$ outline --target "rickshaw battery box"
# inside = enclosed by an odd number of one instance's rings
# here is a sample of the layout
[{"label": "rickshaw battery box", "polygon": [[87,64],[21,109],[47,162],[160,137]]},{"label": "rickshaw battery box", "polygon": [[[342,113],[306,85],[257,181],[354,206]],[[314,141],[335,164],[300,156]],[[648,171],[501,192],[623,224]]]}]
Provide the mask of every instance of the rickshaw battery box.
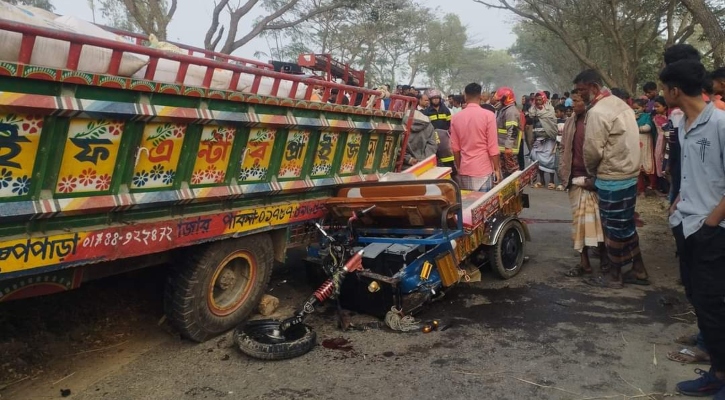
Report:
[{"label": "rickshaw battery box", "polygon": [[394,306],[399,309],[402,307],[402,297],[398,286],[399,280],[395,278],[381,275],[367,270],[364,270],[348,275],[343,282],[339,299],[342,308],[360,313],[371,315],[380,318],[384,318],[386,314]]},{"label": "rickshaw battery box", "polygon": [[365,251],[363,259],[363,267],[375,273],[392,277],[404,267],[410,264],[422,254],[424,249],[419,245],[399,244],[375,243],[365,247]]},{"label": "rickshaw battery box", "polygon": [[340,298],[341,306],[346,309],[383,318],[392,307],[400,308],[402,303],[402,295],[398,286],[399,280],[392,277],[400,270],[411,263],[423,253],[423,248],[418,245],[379,243],[368,244],[364,249],[363,262],[364,270],[348,275],[343,283]]}]

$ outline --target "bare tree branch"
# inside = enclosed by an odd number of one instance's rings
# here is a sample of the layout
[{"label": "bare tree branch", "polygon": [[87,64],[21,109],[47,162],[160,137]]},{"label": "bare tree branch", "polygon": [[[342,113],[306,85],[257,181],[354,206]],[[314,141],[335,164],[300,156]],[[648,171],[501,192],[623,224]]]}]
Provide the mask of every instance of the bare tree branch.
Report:
[{"label": "bare tree branch", "polygon": [[[282,22],[275,24],[273,22],[292,9],[300,0],[289,0],[286,4],[268,15],[258,22],[249,33],[237,40],[230,42],[229,39],[223,50],[224,53],[230,53],[244,45],[256,37],[264,31],[271,30],[278,30],[288,28],[296,25],[313,17],[339,8],[346,4],[343,2],[335,1],[328,5],[312,9],[295,20],[287,22]],[[230,28],[230,34],[228,38],[232,37]]]},{"label": "bare tree branch", "polygon": [[[212,12],[212,20],[209,28],[206,33],[204,41],[204,45],[207,50],[214,50],[221,39],[224,29],[223,25],[219,30],[220,23],[219,21],[221,13],[228,4],[230,0],[220,0],[219,3],[215,2],[215,6]],[[214,38],[214,34],[218,34],[216,38]]]}]

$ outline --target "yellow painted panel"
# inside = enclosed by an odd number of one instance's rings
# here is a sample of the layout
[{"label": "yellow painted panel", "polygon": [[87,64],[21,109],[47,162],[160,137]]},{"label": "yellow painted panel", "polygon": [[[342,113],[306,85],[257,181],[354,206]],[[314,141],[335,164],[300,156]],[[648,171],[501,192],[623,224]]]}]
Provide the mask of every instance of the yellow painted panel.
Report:
[{"label": "yellow painted panel", "polygon": [[131,189],[152,189],[169,187],[173,185],[179,159],[186,130],[186,124],[162,123],[150,123],[145,126],[131,185]]},{"label": "yellow painted panel", "polygon": [[29,194],[30,188],[34,181],[32,177],[44,120],[42,116],[35,116],[12,114],[0,114],[0,198],[23,196]]},{"label": "yellow painted panel", "polygon": [[374,168],[374,164],[377,147],[380,139],[380,134],[372,134],[369,139],[367,152],[364,164],[363,169],[370,170]]},{"label": "yellow painted panel", "polygon": [[339,170],[340,174],[349,174],[354,172],[360,152],[360,146],[362,138],[362,134],[358,133],[349,133],[347,139],[344,150],[342,162]]},{"label": "yellow painted panel", "polygon": [[310,131],[293,130],[289,132],[282,159],[282,162],[278,176],[280,178],[299,178],[301,175],[310,135]]},{"label": "yellow painted panel", "polygon": [[266,181],[272,156],[273,148],[277,132],[269,128],[256,128],[251,130],[248,142],[241,159],[241,169],[239,175],[239,180],[245,182]]},{"label": "yellow painted panel", "polygon": [[320,140],[317,146],[311,177],[319,177],[328,175],[331,171],[339,139],[339,133],[329,132],[322,132],[320,136]]},{"label": "yellow painted panel", "polygon": [[124,127],[124,121],[77,119],[72,119],[70,123],[67,138],[64,146],[62,160],[55,192],[63,194],[91,192],[103,192],[109,190],[115,167]]},{"label": "yellow painted panel", "polygon": [[200,145],[191,179],[191,185],[204,185],[224,182],[226,177],[226,170],[229,164],[229,159],[231,155],[231,150],[236,132],[234,127],[213,126],[208,125],[203,128]]},{"label": "yellow painted panel", "polygon": [[385,169],[390,167],[394,149],[393,143],[394,137],[390,135],[386,135],[384,143],[383,154],[381,158],[380,167],[381,169]]}]

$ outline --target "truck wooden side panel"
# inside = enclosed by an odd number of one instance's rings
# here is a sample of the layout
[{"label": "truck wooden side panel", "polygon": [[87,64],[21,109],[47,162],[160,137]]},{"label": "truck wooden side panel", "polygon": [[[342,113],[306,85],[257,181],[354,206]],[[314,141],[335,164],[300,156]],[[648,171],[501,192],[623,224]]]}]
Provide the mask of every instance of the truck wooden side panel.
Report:
[{"label": "truck wooden side panel", "polygon": [[[320,202],[334,186],[347,182],[374,181],[393,168],[403,132],[402,115],[372,110],[303,101],[236,94],[234,100],[208,99],[164,94],[171,89],[157,85],[154,93],[88,86],[84,83],[101,81],[99,77],[89,74],[78,84],[0,77],[0,281],[41,272],[158,252],[206,241],[294,224],[323,216]],[[17,74],[28,66],[0,62],[0,75]],[[46,75],[57,77],[63,73],[47,70]]]}]

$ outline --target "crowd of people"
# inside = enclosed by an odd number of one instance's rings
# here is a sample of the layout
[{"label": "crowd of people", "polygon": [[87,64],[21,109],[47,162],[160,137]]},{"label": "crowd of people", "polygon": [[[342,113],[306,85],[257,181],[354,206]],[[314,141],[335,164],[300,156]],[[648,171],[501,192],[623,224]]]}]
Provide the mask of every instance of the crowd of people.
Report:
[{"label": "crowd of people", "polygon": [[[694,396],[713,396],[717,400],[725,400],[725,110],[721,96],[725,95],[725,67],[707,72],[695,47],[683,44],[668,47],[664,55],[665,66],[659,75],[659,83],[649,82],[642,86],[642,97],[633,98],[621,89],[606,87],[601,76],[594,70],[582,71],[573,81],[574,89],[560,96],[543,91],[522,97],[520,109],[513,91],[507,86],[487,94],[477,82],[466,85],[463,95],[448,96],[446,102],[438,90],[419,92],[410,87],[399,87],[400,93],[419,97],[420,101],[406,153],[405,164],[410,165],[438,153],[439,163],[453,167],[459,186],[464,190],[487,191],[507,176],[525,167],[525,147],[531,160],[538,163],[539,179],[535,186],[567,191],[573,216],[572,233],[574,247],[581,255],[579,264],[567,272],[568,276],[582,278],[586,284],[605,289],[620,289],[626,284],[649,285],[650,281],[640,249],[635,217],[636,200],[649,191],[669,198],[671,227],[680,268],[681,282],[697,316],[699,333],[678,338],[675,342],[693,347],[668,354],[668,358],[683,363],[710,363],[709,371],[696,369],[699,378],[678,383],[677,390],[682,394]],[[600,262],[597,269],[591,264],[589,250],[598,251]]]}]

